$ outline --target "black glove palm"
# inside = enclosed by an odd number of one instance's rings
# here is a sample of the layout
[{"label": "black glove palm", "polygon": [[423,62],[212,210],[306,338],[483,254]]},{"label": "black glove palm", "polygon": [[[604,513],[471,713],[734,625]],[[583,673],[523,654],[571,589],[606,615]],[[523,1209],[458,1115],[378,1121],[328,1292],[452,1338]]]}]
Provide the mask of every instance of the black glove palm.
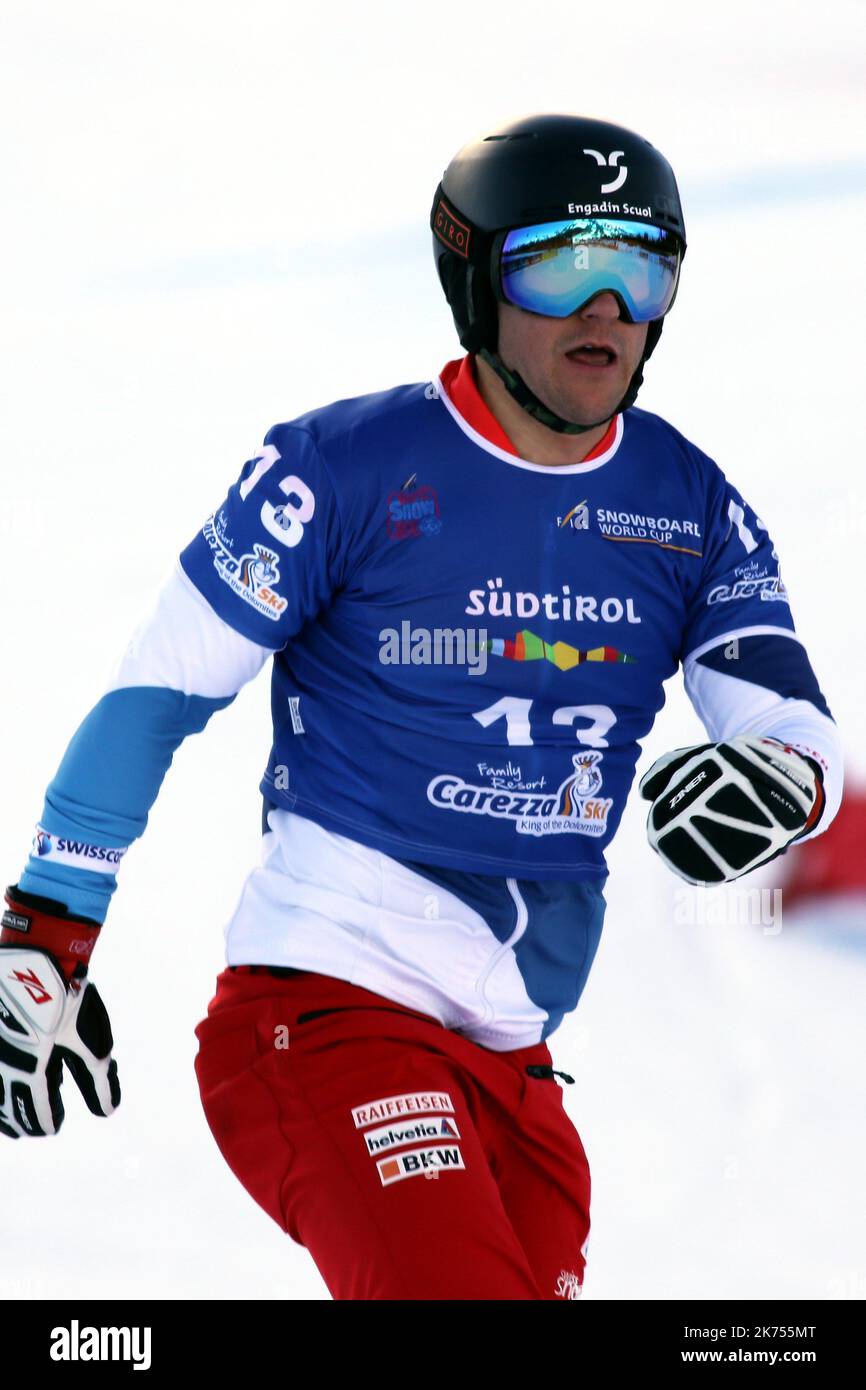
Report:
[{"label": "black glove palm", "polygon": [[710,884],[731,881],[785,852],[790,843],[813,829],[824,807],[822,776],[817,764],[775,739],[742,734],[725,741],[674,750],[656,761],[639,783],[641,795],[653,803],[646,824],[650,844],[674,872],[692,884]]}]

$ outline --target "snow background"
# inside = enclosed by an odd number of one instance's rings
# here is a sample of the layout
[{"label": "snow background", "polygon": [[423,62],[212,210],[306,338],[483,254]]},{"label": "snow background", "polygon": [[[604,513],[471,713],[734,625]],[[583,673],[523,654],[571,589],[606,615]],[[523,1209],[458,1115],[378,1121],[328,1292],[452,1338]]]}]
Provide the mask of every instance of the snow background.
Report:
[{"label": "snow background", "polygon": [[[857,624],[866,518],[861,417],[866,216],[866,17],[862,3],[669,4],[660,11],[623,0],[608,15],[552,0],[540,9],[469,2],[452,11],[394,3],[297,8],[273,2],[5,0],[0,21],[3,219],[0,288],[0,523],[4,644],[0,850],[7,884],[21,873],[46,783],[169,566],[273,423],[335,399],[429,378],[460,350],[433,268],[427,217],[441,169],[468,138],[533,109],[589,113],[641,130],[676,168],[690,239],[680,292],[638,398],[713,455],[771,528],[797,624],[847,745],[849,774],[866,778],[862,744],[863,629]],[[602,943],[581,1005],[551,1041],[555,1064],[577,1078],[564,1097],[591,1159],[594,1195],[585,1298],[866,1298],[866,1205],[863,1201],[866,906],[857,900],[819,915],[783,914],[781,931],[739,920],[750,879],[713,895],[715,920],[704,921],[706,899],[666,872],[644,841],[645,806],[633,796],[609,856],[608,913]],[[2,1143],[3,1298],[328,1299],[313,1262],[252,1201],[222,1161],[203,1118],[193,1069],[194,1033],[222,964],[222,927],[259,849],[259,778],[269,750],[268,677],[263,675],[176,756],[144,838],[129,852],[92,972],[111,1014],[124,1103],[109,1123],[91,1117],[67,1075],[65,1125],[56,1141]],[[642,754],[639,776],[661,752],[705,737],[677,678]]]}]

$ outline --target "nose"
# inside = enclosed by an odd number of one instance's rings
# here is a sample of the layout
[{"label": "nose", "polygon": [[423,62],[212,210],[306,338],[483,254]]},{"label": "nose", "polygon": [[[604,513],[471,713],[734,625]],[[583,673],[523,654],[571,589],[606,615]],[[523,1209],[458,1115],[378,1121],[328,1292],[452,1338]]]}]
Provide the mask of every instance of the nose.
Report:
[{"label": "nose", "polygon": [[620,306],[614,294],[608,290],[599,293],[582,305],[577,312],[579,316],[598,317],[606,319],[618,319],[620,315]]}]

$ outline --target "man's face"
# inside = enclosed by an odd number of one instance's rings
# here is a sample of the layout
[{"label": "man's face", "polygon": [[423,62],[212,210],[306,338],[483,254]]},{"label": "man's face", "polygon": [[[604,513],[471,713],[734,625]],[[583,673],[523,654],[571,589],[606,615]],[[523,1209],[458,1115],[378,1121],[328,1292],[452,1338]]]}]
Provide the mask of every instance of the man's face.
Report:
[{"label": "man's face", "polygon": [[[566,319],[538,315],[500,301],[498,353],[505,365],[515,369],[538,397],[561,417],[577,424],[591,424],[609,419],[623,396],[644,352],[649,323],[630,324],[622,319],[615,295],[605,290]],[[578,350],[583,343],[609,348],[615,355],[611,363],[604,353],[582,354]]]}]

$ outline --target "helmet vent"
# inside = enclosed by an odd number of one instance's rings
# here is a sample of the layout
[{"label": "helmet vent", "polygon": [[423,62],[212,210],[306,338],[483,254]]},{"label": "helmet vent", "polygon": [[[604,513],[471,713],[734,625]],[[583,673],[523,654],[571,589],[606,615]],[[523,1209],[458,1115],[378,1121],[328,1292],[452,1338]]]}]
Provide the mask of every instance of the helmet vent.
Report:
[{"label": "helmet vent", "polygon": [[492,135],[485,137],[482,143],[520,140],[537,138],[535,132],[520,132],[511,134],[502,134]]}]

